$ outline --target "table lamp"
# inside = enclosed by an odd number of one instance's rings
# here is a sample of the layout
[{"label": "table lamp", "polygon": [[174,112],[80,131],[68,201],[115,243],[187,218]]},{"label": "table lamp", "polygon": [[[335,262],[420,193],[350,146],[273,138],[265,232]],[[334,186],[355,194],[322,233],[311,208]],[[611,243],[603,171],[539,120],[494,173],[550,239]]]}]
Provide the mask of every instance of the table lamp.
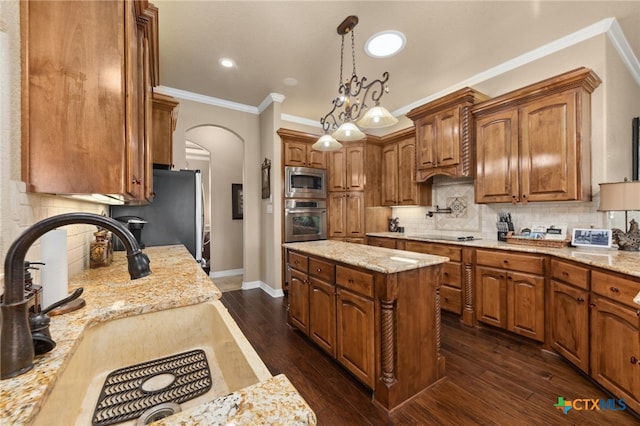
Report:
[{"label": "table lamp", "polygon": [[612,241],[617,244],[620,250],[631,251],[640,251],[640,230],[638,226],[638,222],[633,219],[629,222],[627,217],[628,211],[640,211],[640,181],[631,181],[625,180],[624,182],[608,183],[600,183],[600,202],[599,211],[625,211],[625,231],[616,228],[612,229]]}]

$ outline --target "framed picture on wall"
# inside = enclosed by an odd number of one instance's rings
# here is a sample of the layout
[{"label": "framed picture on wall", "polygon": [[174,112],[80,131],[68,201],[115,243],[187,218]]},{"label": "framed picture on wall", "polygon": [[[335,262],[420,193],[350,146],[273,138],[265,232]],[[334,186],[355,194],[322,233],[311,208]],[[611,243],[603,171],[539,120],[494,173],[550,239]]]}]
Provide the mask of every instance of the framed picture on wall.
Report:
[{"label": "framed picture on wall", "polygon": [[636,117],[632,119],[632,180],[640,180],[640,117]]},{"label": "framed picture on wall", "polygon": [[242,220],[243,218],[243,189],[242,184],[232,184],[232,219],[235,220],[237,219]]},{"label": "framed picture on wall", "polygon": [[266,157],[262,165],[262,199],[270,198],[271,193],[270,192],[270,174],[271,162]]}]

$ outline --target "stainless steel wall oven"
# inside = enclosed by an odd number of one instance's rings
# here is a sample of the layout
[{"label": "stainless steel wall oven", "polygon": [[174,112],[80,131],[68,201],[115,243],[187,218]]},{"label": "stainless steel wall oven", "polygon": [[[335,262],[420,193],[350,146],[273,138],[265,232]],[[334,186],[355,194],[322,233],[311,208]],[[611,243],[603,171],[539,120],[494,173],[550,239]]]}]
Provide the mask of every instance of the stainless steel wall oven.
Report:
[{"label": "stainless steel wall oven", "polygon": [[326,239],[327,219],[326,200],[296,199],[285,199],[285,242],[292,242],[322,240]]}]

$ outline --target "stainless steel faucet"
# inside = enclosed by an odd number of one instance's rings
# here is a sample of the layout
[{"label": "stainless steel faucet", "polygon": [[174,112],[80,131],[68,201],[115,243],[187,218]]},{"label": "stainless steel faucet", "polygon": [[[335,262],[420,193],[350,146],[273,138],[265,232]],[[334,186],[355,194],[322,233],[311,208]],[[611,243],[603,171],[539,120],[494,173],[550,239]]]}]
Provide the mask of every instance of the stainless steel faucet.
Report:
[{"label": "stainless steel faucet", "polygon": [[148,257],[142,253],[136,240],[129,230],[121,223],[111,218],[89,213],[69,213],[50,217],[36,223],[27,229],[13,242],[8,251],[5,260],[5,278],[3,302],[0,306],[2,322],[0,333],[1,354],[0,359],[0,379],[5,379],[17,376],[33,369],[34,345],[30,325],[28,307],[29,301],[24,296],[24,262],[27,251],[35,241],[47,232],[53,229],[70,224],[89,224],[103,227],[111,231],[122,241],[127,253],[128,269],[131,279],[141,278],[151,274]]}]

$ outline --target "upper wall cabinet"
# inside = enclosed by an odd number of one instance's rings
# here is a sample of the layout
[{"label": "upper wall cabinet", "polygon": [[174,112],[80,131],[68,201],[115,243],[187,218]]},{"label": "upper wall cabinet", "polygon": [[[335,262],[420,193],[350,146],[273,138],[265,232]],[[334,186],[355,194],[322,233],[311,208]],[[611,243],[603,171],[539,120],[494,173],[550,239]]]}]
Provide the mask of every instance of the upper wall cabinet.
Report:
[{"label": "upper wall cabinet", "polygon": [[311,147],[318,139],[317,135],[306,134],[286,129],[279,129],[277,132],[282,139],[283,153],[283,162],[284,166],[307,167],[323,169],[327,169],[327,153],[322,151],[315,150]]},{"label": "upper wall cabinet", "polygon": [[152,160],[154,164],[171,167],[173,164],[173,134],[175,130],[177,122],[177,114],[179,103],[175,98],[157,93],[153,93],[152,107],[153,121]]},{"label": "upper wall cabinet", "polygon": [[478,104],[471,109],[474,118],[477,156],[477,168],[475,184],[475,203],[526,203],[530,201],[550,201],[591,200],[590,154],[591,114],[590,95],[602,81],[589,69],[580,68],[506,94]]},{"label": "upper wall cabinet", "polygon": [[29,191],[44,193],[83,194],[116,194],[129,201],[144,202],[150,198],[152,173],[150,147],[151,133],[151,93],[158,76],[158,10],[146,1],[45,1],[41,2],[21,2],[22,82],[22,172]]},{"label": "upper wall cabinet", "polygon": [[415,183],[415,128],[411,127],[383,137],[384,143],[381,156],[381,204],[385,206],[408,205],[431,205],[431,183]]},{"label": "upper wall cabinet", "polygon": [[471,88],[464,88],[439,99],[416,108],[407,113],[407,117],[414,121],[416,129],[416,182],[423,182],[434,175],[441,174],[456,177],[464,177],[473,176],[474,170],[474,151],[472,143],[471,106],[489,97]]}]

